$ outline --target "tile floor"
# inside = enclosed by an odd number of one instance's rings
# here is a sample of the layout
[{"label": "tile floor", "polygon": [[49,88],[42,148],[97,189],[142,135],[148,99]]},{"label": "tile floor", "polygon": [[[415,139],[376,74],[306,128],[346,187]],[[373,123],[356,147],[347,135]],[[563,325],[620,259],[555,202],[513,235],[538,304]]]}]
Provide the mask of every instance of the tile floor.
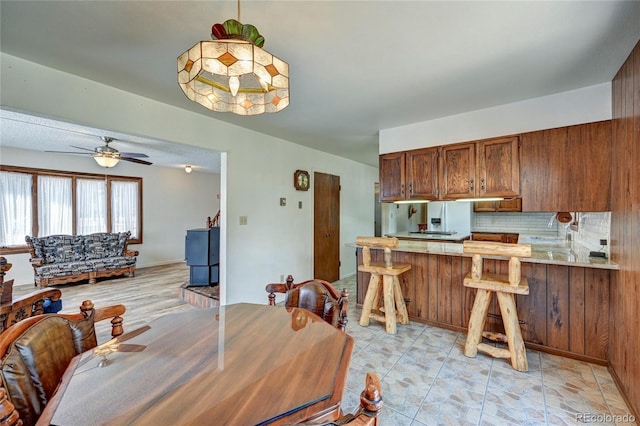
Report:
[{"label": "tile floor", "polygon": [[376,372],[381,377],[384,405],[380,420],[382,426],[463,425],[566,425],[589,424],[637,424],[618,391],[606,367],[530,350],[527,351],[529,372],[513,371],[508,360],[491,358],[480,353],[476,358],[467,358],[462,354],[467,335],[415,322],[399,326],[397,335],[386,335],[383,325],[372,321],[369,327],[361,327],[358,323],[361,311],[355,307],[355,276],[334,283],[337,288],[347,288],[351,296],[347,332],[355,338],[355,345],[343,405],[346,412],[353,412],[358,403],[367,371]]}]

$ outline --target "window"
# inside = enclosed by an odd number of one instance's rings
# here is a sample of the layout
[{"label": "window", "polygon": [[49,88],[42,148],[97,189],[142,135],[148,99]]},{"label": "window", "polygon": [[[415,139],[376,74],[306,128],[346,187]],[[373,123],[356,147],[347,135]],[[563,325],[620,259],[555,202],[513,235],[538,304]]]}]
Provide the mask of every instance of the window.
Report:
[{"label": "window", "polygon": [[0,172],[0,244],[2,247],[9,246],[24,245],[25,241],[24,238],[32,231],[32,178],[30,175],[21,173]]},{"label": "window", "polygon": [[37,180],[38,229],[38,236],[44,236],[60,234],[73,234],[72,178],[38,175]]},{"label": "window", "polygon": [[58,234],[70,234],[79,235],[100,232],[116,232],[131,231],[130,243],[138,244],[142,243],[142,178],[136,177],[109,176],[7,166],[0,166],[0,254],[26,252],[25,235],[44,236]]}]

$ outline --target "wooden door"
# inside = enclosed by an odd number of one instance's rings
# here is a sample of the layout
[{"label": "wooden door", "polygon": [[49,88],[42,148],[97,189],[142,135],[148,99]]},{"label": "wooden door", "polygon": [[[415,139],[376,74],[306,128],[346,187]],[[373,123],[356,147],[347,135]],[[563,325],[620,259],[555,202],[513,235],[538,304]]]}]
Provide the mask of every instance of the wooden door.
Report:
[{"label": "wooden door", "polygon": [[405,192],[406,170],[405,172],[406,161],[404,151],[397,153],[393,153],[380,155],[379,160],[380,201],[387,202],[396,201],[405,199]]},{"label": "wooden door", "polygon": [[333,282],[339,279],[340,271],[340,177],[328,174],[315,172],[313,181],[314,187],[314,278],[322,279],[329,282]]},{"label": "wooden door", "polygon": [[475,197],[475,176],[476,168],[475,143],[466,143],[443,146],[441,153],[441,161],[442,173],[440,198],[446,200],[471,197]]},{"label": "wooden door", "polygon": [[519,136],[500,138],[482,141],[477,144],[477,153],[478,181],[476,184],[476,194],[480,197],[503,197],[518,196],[520,193],[520,186],[519,177],[520,173],[519,160]]},{"label": "wooden door", "polygon": [[407,151],[407,178],[408,186],[407,199],[434,200],[438,199],[438,147]]}]

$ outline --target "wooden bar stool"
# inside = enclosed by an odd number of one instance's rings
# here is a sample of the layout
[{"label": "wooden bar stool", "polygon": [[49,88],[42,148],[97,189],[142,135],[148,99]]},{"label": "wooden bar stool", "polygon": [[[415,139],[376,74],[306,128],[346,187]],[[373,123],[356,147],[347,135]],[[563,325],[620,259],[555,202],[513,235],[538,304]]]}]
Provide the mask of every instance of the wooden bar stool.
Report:
[{"label": "wooden bar stool", "polygon": [[[404,324],[409,324],[408,314],[398,276],[411,269],[411,265],[405,264],[393,265],[391,261],[391,248],[398,247],[398,238],[357,237],[356,244],[363,247],[363,265],[358,265],[358,271],[371,273],[370,280],[365,297],[359,324],[363,326],[368,326],[371,319],[385,323],[387,334],[397,334],[397,323]],[[371,263],[370,247],[377,247],[384,248],[384,263]],[[380,285],[382,275],[382,287]]]},{"label": "wooden bar stool", "polygon": [[[528,362],[517,315],[514,294],[529,295],[529,289],[527,279],[521,277],[521,269],[520,258],[531,256],[531,245],[471,241],[463,241],[463,252],[473,254],[471,272],[464,278],[464,286],[477,289],[469,323],[464,355],[468,357],[475,357],[478,350],[497,358],[506,358],[511,360],[512,367],[519,371],[528,371]],[[484,332],[484,327],[492,294],[496,294],[506,334]],[[510,258],[509,263],[508,275],[502,275],[483,273],[483,264],[482,255],[503,256]],[[482,337],[508,344],[508,349],[499,348],[481,342]]]}]

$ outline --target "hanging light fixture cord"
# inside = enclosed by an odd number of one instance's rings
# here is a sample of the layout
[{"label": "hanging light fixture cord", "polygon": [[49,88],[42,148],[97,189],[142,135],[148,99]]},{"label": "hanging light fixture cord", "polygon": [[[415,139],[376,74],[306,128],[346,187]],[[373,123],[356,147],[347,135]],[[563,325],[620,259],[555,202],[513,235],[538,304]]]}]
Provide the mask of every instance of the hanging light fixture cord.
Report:
[{"label": "hanging light fixture cord", "polygon": [[240,18],[240,0],[237,1],[238,18],[238,22],[242,22]]}]

